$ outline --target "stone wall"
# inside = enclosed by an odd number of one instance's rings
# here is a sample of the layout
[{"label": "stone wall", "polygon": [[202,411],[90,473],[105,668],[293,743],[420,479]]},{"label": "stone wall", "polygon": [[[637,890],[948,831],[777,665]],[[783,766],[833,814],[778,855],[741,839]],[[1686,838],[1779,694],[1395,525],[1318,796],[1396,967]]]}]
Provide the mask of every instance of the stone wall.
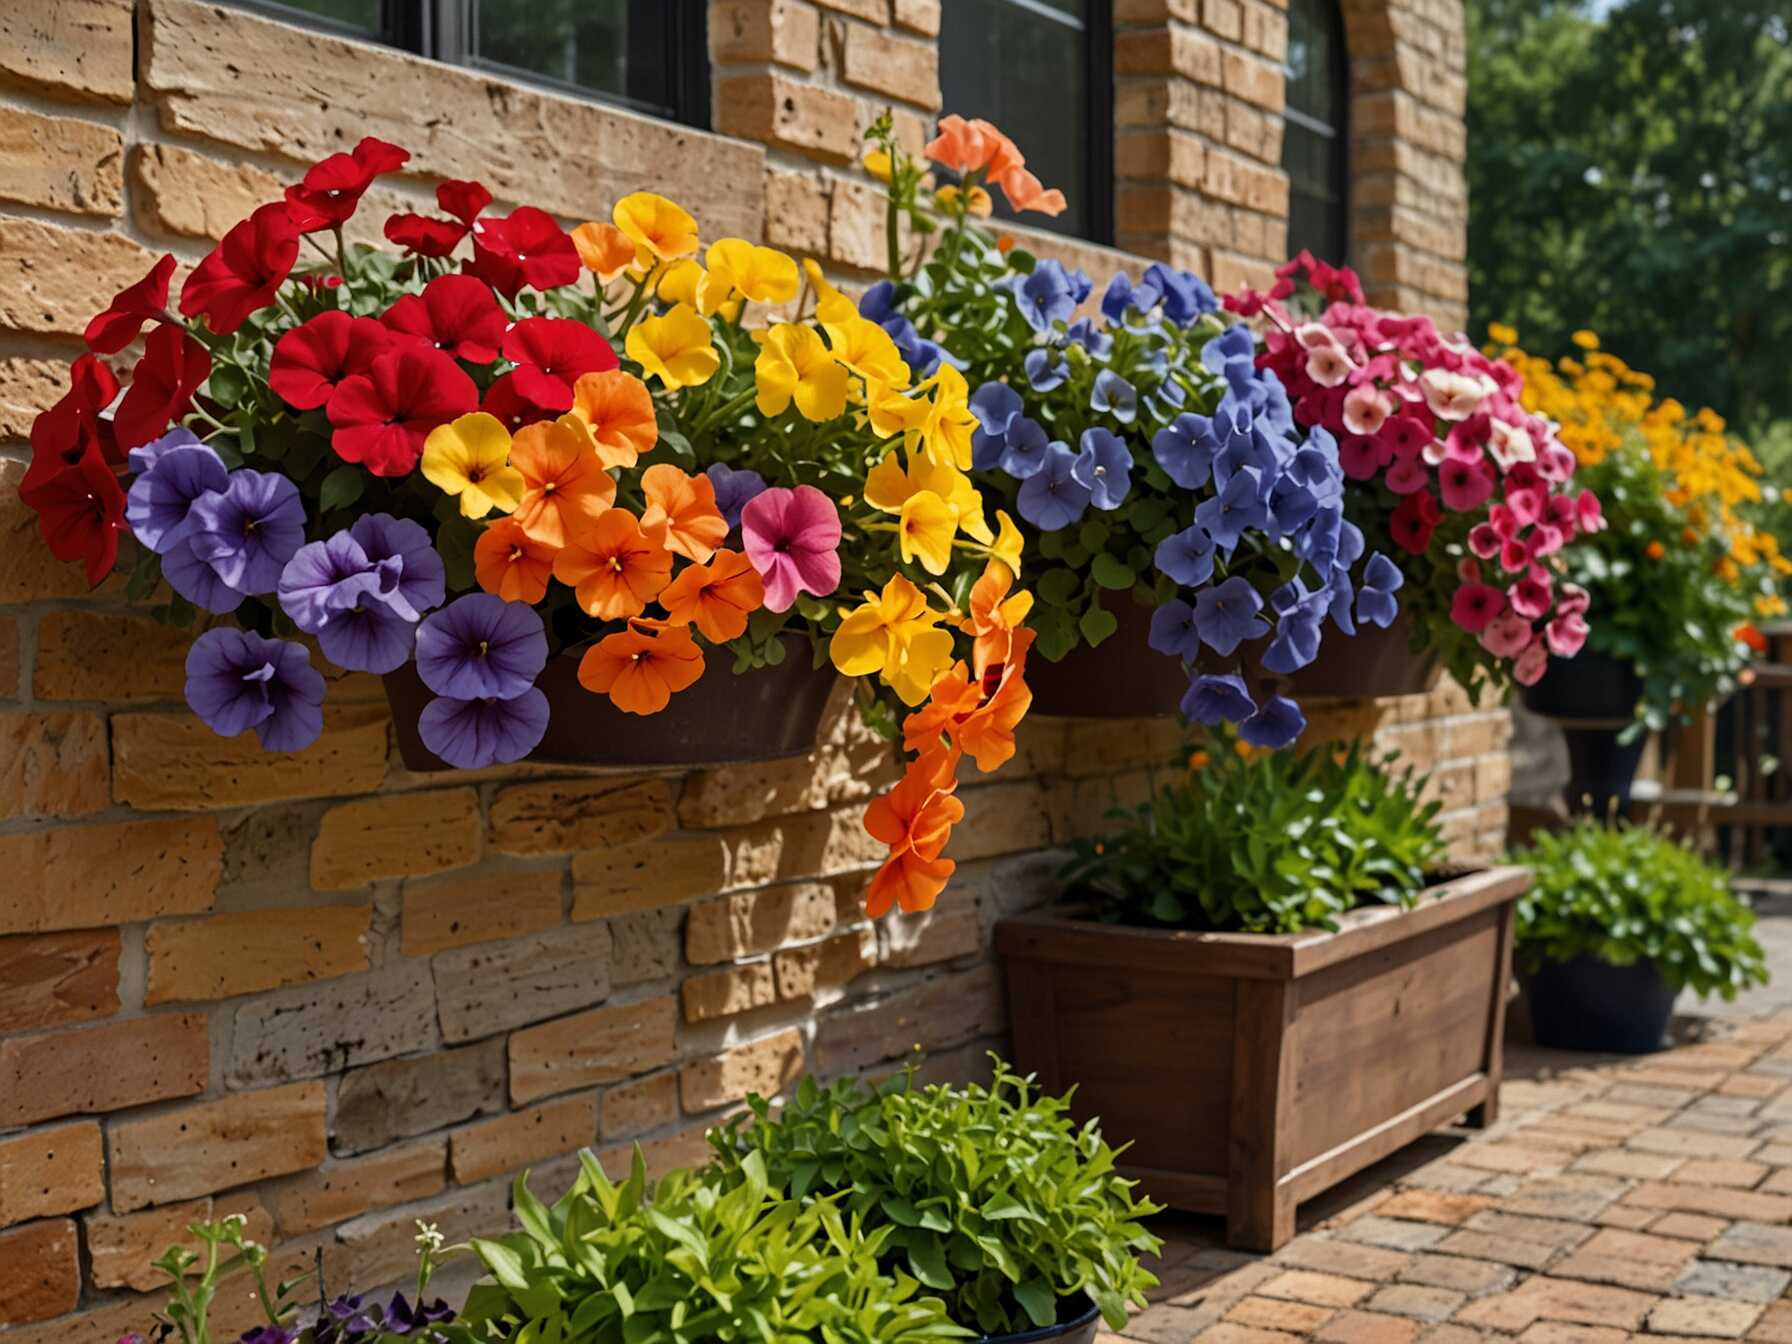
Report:
[{"label": "stone wall", "polygon": [[[889,1070],[920,1044],[937,1074],[970,1074],[1005,1030],[988,929],[1002,912],[1049,896],[1058,843],[1092,826],[1113,801],[1141,798],[1176,740],[1174,724],[1026,724],[1019,759],[963,794],[969,815],[953,839],[960,874],[935,916],[871,926],[858,906],[877,853],[859,826],[863,802],[893,777],[892,762],[838,701],[814,759],[656,777],[515,767],[447,778],[408,773],[393,754],[384,696],[370,677],[335,675],[324,737],[297,758],[214,737],[180,703],[187,638],[130,610],[117,577],[90,594],[75,569],[49,559],[15,496],[31,417],[58,395],[85,320],[165,249],[190,266],[229,225],[317,157],[373,132],[411,148],[413,170],[369,196],[362,236],[397,203],[426,204],[434,178],[469,175],[575,220],[603,216],[618,193],[653,186],[693,207],[711,236],[733,231],[826,257],[846,277],[879,265],[882,213],[852,166],[858,128],[892,98],[915,143],[938,106],[930,0],[715,0],[711,30],[717,126],[736,138],[704,134],[186,0],[12,0],[0,13],[0,1342],[88,1344],[145,1324],[156,1281],[145,1262],[206,1213],[242,1212],[288,1275],[322,1255],[330,1283],[368,1287],[406,1274],[418,1216],[455,1238],[505,1224],[509,1176],[591,1145],[613,1162],[639,1140],[657,1166],[698,1155],[703,1129],[755,1089],[773,1091],[799,1074]],[[1474,710],[1449,686],[1430,697],[1314,710],[1314,735],[1375,735],[1433,775],[1458,854],[1487,854],[1502,841],[1507,781],[1504,711]],[[1274,7],[1251,0],[1239,41],[1258,33],[1252,88],[1269,99]],[[1053,246],[1095,270],[1116,255],[1063,241]],[[239,1292],[218,1307],[226,1329],[253,1314]],[[1272,257],[1273,200],[1251,209]],[[1123,155],[1129,191],[1157,171]],[[1176,76],[1153,76],[1182,105]]]}]

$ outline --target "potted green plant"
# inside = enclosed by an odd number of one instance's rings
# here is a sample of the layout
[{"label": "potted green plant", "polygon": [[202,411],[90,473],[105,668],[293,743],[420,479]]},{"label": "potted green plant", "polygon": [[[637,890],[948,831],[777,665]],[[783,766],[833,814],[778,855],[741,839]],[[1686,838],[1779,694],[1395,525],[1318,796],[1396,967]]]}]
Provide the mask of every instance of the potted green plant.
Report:
[{"label": "potted green plant", "polygon": [[1000,923],[995,943],[1005,962],[1015,1056],[1049,1091],[1075,1086],[1073,1114],[1100,1117],[1108,1132],[1127,1144],[1121,1168],[1153,1198],[1183,1210],[1225,1214],[1233,1245],[1273,1250],[1293,1234],[1296,1205],[1459,1113],[1489,1123],[1497,1111],[1512,905],[1529,876],[1508,866],[1446,877],[1435,803],[1420,802],[1418,780],[1374,764],[1361,750],[1263,754],[1223,738],[1186,753],[1186,774],[1136,809],[1113,812],[1121,829],[1079,842],[1065,873],[1067,903]]},{"label": "potted green plant", "polygon": [[1583,817],[1561,832],[1540,831],[1511,859],[1532,869],[1535,884],[1518,902],[1515,959],[1539,1045],[1565,1049],[1647,1053],[1661,1048],[1675,1000],[1684,989],[1733,1000],[1739,990],[1768,981],[1763,952],[1752,932],[1754,917],[1745,900],[1733,891],[1726,872],[1702,858],[1689,845],[1647,827]]},{"label": "potted green plant", "polygon": [[1067,1101],[1041,1091],[997,1061],[990,1086],[921,1086],[906,1072],[874,1088],[847,1078],[824,1088],[808,1078],[776,1115],[763,1097],[750,1099],[753,1123],[734,1122],[710,1133],[720,1168],[748,1181],[760,1170],[799,1199],[832,1202],[879,1238],[884,1271],[899,1279],[910,1275],[944,1299],[951,1320],[988,1338],[1090,1344],[1101,1320],[1117,1331],[1156,1280],[1138,1262],[1161,1244],[1139,1221],[1157,1208],[1137,1198],[1095,1126],[1074,1124]]}]

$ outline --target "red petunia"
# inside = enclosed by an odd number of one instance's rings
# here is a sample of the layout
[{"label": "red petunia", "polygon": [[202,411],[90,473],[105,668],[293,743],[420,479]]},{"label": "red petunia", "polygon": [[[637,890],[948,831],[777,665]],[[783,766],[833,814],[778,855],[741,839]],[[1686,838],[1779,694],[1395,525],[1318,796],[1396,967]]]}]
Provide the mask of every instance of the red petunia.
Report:
[{"label": "red petunia", "polygon": [[453,218],[448,220],[416,214],[396,214],[388,218],[384,228],[385,236],[411,254],[439,258],[449,256],[472,228],[482,211],[491,203],[492,195],[483,185],[474,181],[450,180],[437,185],[436,194],[438,205]]},{"label": "red petunia", "polygon": [[400,168],[410,157],[408,151],[373,137],[366,137],[349,153],[334,153],[309,168],[300,184],[286,187],[285,199],[293,224],[303,234],[340,226],[353,215],[363,194],[378,175]]},{"label": "red petunia", "polygon": [[65,562],[83,560],[90,586],[98,586],[112,570],[117,557],[119,531],[124,527],[125,496],[110,465],[97,450],[84,453],[75,464],[59,464],[56,471],[34,484],[28,477],[19,490],[21,500],[38,513],[41,533],[53,556]]},{"label": "red petunia", "polygon": [[521,206],[507,216],[481,220],[473,232],[474,258],[463,265],[468,272],[485,280],[505,296],[513,298],[524,286],[542,290],[576,283],[583,271],[574,242],[550,215],[536,207]]},{"label": "red petunia", "polygon": [[91,350],[104,354],[118,353],[134,340],[146,322],[166,316],[170,281],[177,262],[172,254],[166,254],[156,263],[145,277],[117,293],[106,310],[98,314],[87,324],[83,337]]},{"label": "red petunia", "polygon": [[516,380],[514,371],[499,376],[485,392],[481,409],[499,420],[513,435],[527,424],[554,419],[570,410],[573,398],[569,397],[561,404],[543,404],[524,395]]},{"label": "red petunia", "polygon": [[20,493],[45,483],[67,466],[77,464],[92,448],[108,461],[116,461],[123,455],[118,449],[109,423],[99,417],[117,396],[119,384],[111,369],[91,353],[77,358],[70,367],[70,389],[57,402],[34,418],[30,433],[32,455]]},{"label": "red petunia", "polygon": [[1393,540],[1409,553],[1419,554],[1428,549],[1434,531],[1442,516],[1437,500],[1426,490],[1420,490],[1407,496],[1391,515],[1390,530]]},{"label": "red petunia", "polygon": [[488,285],[469,275],[446,275],[431,281],[420,295],[406,295],[397,300],[380,319],[397,343],[416,342],[439,349],[452,356],[481,366],[495,360],[509,322]]},{"label": "red petunia", "polygon": [[165,433],[171,422],[187,412],[195,392],[211,373],[211,359],[205,346],[177,325],[166,324],[156,327],[147,338],[144,356],[136,365],[130,385],[114,415],[114,431],[119,449],[127,450],[145,444]]},{"label": "red petunia", "polygon": [[297,258],[300,236],[282,202],[261,206],[247,219],[232,227],[218,246],[190,273],[181,292],[180,312],[189,318],[204,313],[212,330],[220,334],[234,333],[251,314],[270,305]]},{"label": "red petunia", "polygon": [[386,328],[374,318],[354,317],[338,309],[322,313],[283,334],[273,348],[267,380],[271,389],[296,410],[311,410],[324,406],[339,383],[348,376],[368,373],[375,359],[391,349],[392,340]]},{"label": "red petunia", "polygon": [[526,399],[564,411],[573,406],[573,384],[583,374],[619,368],[619,361],[613,347],[599,334],[581,322],[572,319],[533,317],[520,320],[503,336],[502,354],[517,365],[513,375],[518,393]]},{"label": "red petunia", "polygon": [[477,409],[479,398],[474,382],[447,354],[419,345],[403,346],[377,358],[367,374],[351,375],[338,384],[326,407],[333,428],[332,448],[344,461],[362,464],[376,476],[403,476],[414,470],[430,430]]}]

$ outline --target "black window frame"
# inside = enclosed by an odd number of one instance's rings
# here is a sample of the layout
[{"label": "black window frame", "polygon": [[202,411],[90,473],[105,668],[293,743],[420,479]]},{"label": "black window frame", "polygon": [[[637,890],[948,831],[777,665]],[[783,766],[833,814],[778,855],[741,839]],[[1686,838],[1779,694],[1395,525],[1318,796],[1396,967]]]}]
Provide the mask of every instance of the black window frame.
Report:
[{"label": "black window frame", "polygon": [[[998,217],[1089,242],[1111,245],[1115,238],[1113,21],[1111,0],[1086,0],[1086,13],[1081,20],[1039,0],[993,0],[1082,32],[1085,99],[1082,114],[1089,129],[1086,148],[1082,231],[1074,234],[1056,227],[1051,217],[1014,214],[1008,211],[999,191],[994,192]],[[1025,153],[1028,127],[1002,126]],[[950,92],[942,88],[943,114],[956,112]],[[943,23],[939,39],[942,50],[947,36]],[[1047,189],[1061,184],[1045,182]]]},{"label": "black window frame", "polygon": [[[1291,64],[1284,67],[1288,95],[1284,100],[1284,148],[1281,165],[1288,172],[1286,128],[1293,127],[1329,140],[1328,169],[1337,186],[1333,218],[1328,221],[1327,233],[1334,231],[1341,241],[1334,256],[1321,255],[1334,249],[1314,246],[1313,240],[1295,237],[1293,199],[1297,189],[1291,171],[1287,250],[1291,257],[1306,247],[1320,260],[1339,265],[1348,263],[1352,243],[1350,157],[1351,107],[1351,63],[1341,0],[1308,0],[1326,9],[1322,26],[1336,64],[1332,109],[1322,116],[1295,105],[1292,95],[1295,88],[1295,72]],[[1294,0],[1288,9],[1292,26],[1295,7],[1302,0]],[[1294,50],[1291,32],[1290,53]]]},{"label": "black window frame", "polygon": [[710,128],[709,69],[707,51],[707,0],[631,0],[629,64],[639,61],[663,70],[668,102],[655,102],[571,82],[479,56],[475,46],[474,0],[379,0],[379,22],[376,32],[277,0],[233,0],[238,7],[321,32],[385,46],[491,76],[705,130]]}]

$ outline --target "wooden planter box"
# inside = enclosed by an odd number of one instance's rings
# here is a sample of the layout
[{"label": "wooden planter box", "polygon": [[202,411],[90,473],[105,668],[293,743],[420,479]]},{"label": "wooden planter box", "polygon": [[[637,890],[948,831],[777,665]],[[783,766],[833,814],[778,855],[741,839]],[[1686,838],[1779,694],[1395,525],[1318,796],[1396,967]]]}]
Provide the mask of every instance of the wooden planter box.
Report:
[{"label": "wooden planter box", "polygon": [[1080,1121],[1098,1117],[1109,1141],[1129,1144],[1120,1169],[1155,1199],[1177,1209],[1225,1214],[1231,1245],[1272,1251],[1293,1236],[1296,1206],[1460,1113],[1482,1126],[1496,1119],[1506,992],[1510,980],[1513,903],[1531,881],[1527,870],[1502,866],[1434,886],[1414,909],[1364,908],[1342,917],[1339,931],[1280,935],[1192,933],[1103,925],[1062,909],[1003,921],[995,945],[1004,958],[1016,1062],[1054,1092],[1076,1086],[1073,1109]]}]

